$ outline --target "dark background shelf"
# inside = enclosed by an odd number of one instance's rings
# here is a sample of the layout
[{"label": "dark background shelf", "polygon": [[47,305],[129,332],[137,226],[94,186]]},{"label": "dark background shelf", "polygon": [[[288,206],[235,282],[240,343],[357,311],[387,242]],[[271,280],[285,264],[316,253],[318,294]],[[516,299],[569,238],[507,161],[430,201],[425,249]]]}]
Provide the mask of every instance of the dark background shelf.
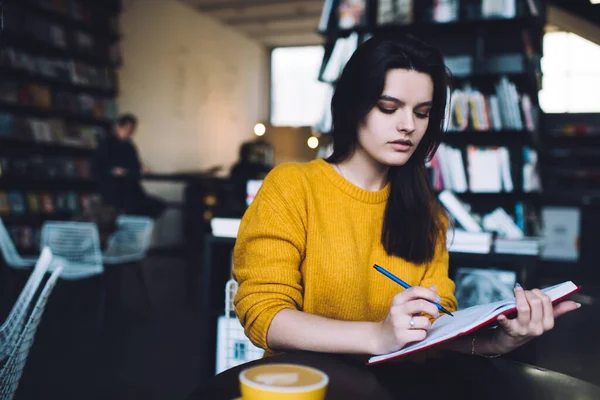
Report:
[{"label": "dark background shelf", "polygon": [[46,118],[58,118],[73,122],[90,125],[94,125],[106,127],[110,127],[113,122],[108,119],[99,119],[91,116],[79,115],[59,110],[51,109],[44,109],[36,107],[17,104],[0,103],[0,111],[6,111],[16,115]]},{"label": "dark background shelf", "polygon": [[463,193],[454,193],[460,198],[468,202],[482,201],[485,202],[505,202],[528,201],[540,202],[542,195],[538,192],[529,192],[515,191],[513,192],[504,192],[482,193],[465,192]]},{"label": "dark background shelf", "polygon": [[500,253],[494,253],[480,254],[472,253],[450,252],[450,260],[458,262],[474,262],[492,265],[495,264],[506,264],[506,263],[518,265],[522,263],[535,263],[538,259],[537,255],[504,254]]},{"label": "dark background shelf", "polygon": [[59,212],[55,213],[47,214],[42,213],[38,214],[32,214],[28,213],[22,214],[0,214],[0,218],[7,224],[23,224],[35,226],[38,226],[42,224],[46,221],[53,220],[61,221],[68,220],[72,219],[76,212]]},{"label": "dark background shelf", "polygon": [[108,97],[112,97],[116,96],[118,92],[117,89],[113,89],[84,85],[80,85],[54,78],[45,77],[37,74],[32,74],[26,71],[17,70],[12,68],[0,67],[0,75],[4,79],[9,79],[13,81],[34,83],[51,86],[52,88],[77,93],[87,93],[93,95]]},{"label": "dark background shelf", "polygon": [[30,51],[40,55],[52,56],[81,61],[91,65],[102,67],[115,67],[116,65],[109,60],[107,54],[103,56],[83,53],[69,49],[64,49],[37,39],[36,38],[7,31],[3,33],[3,46],[13,46],[18,49]]},{"label": "dark background shelf", "polygon": [[[88,156],[92,155],[95,149],[83,147],[70,146],[58,143],[44,143],[10,138],[0,137],[0,154],[6,155],[17,153],[28,153],[32,155],[66,156]],[[7,150],[7,154],[3,150]]]},{"label": "dark background shelf", "polygon": [[20,178],[2,177],[0,180],[0,190],[11,190],[44,191],[79,190],[93,190],[96,188],[96,184],[92,179],[72,178],[30,178],[24,177]]},{"label": "dark background shelf", "polygon": [[366,26],[362,26],[351,29],[340,29],[336,28],[326,32],[320,32],[320,34],[328,38],[341,37],[347,37],[354,32],[361,34],[371,33],[378,34],[411,34],[423,38],[444,35],[461,35],[483,31],[490,32],[504,32],[508,29],[512,30],[517,29],[543,29],[544,24],[543,19],[536,17],[529,16],[507,19],[496,18],[492,19],[468,20],[461,20],[454,22],[445,23],[431,22],[417,22],[405,25]]},{"label": "dark background shelf", "polygon": [[16,6],[28,11],[36,15],[58,23],[62,26],[66,28],[84,31],[104,40],[110,42],[119,41],[121,37],[120,33],[112,32],[108,25],[103,25],[93,21],[90,23],[78,20],[74,18],[52,10],[48,10],[30,1],[24,0],[19,3],[11,4],[11,6]]},{"label": "dark background shelf", "polygon": [[475,131],[470,130],[466,131],[452,131],[446,132],[443,138],[443,141],[451,145],[471,145],[469,144],[480,146],[487,145],[491,146],[512,145],[533,145],[533,133],[528,131],[503,130],[501,131]]},{"label": "dark background shelf", "polygon": [[[15,50],[2,53],[3,59],[0,76],[10,95],[5,103],[0,103],[0,113],[10,115],[3,118],[3,130],[0,139],[0,154],[6,167],[0,177],[0,188],[9,207],[22,202],[26,213],[20,214],[13,209],[9,213],[0,215],[9,229],[26,232],[29,227],[36,230],[47,220],[70,220],[83,213],[100,200],[95,182],[85,177],[89,175],[89,162],[95,151],[91,146],[111,129],[116,111],[115,98],[118,92],[118,80],[116,71],[121,62],[118,28],[118,15],[121,10],[121,0],[78,0],[76,4],[61,1],[15,0],[4,2],[4,30],[2,34],[2,48]],[[26,238],[20,237],[15,240],[18,247],[29,247]],[[38,142],[42,134],[52,137],[52,142]],[[32,203],[36,198],[39,205],[40,213],[29,213],[39,208]],[[70,73],[70,68],[75,68],[77,79]],[[71,206],[76,211],[67,211],[65,205]],[[59,212],[43,213],[44,208]],[[16,90],[21,104],[14,100]],[[49,119],[61,120],[54,125]],[[52,105],[48,110],[39,105]],[[57,178],[43,178],[52,174]],[[33,85],[45,87],[37,89]],[[32,101],[25,100],[28,95]]]}]

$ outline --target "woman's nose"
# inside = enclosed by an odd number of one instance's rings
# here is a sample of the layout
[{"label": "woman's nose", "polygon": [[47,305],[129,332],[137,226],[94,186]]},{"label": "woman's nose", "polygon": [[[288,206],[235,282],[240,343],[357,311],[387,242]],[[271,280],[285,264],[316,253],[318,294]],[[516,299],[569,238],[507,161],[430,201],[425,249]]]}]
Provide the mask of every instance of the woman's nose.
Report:
[{"label": "woman's nose", "polygon": [[399,132],[405,132],[410,133],[414,131],[415,127],[414,114],[410,111],[398,113],[398,118],[399,118],[397,122],[396,127]]}]

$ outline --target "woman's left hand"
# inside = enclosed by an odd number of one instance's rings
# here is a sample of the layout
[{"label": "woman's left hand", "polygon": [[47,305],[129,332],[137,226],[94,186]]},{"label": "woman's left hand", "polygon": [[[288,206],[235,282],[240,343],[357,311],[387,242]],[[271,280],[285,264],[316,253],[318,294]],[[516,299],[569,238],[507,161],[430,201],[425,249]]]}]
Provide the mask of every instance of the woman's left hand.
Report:
[{"label": "woman's left hand", "polygon": [[539,336],[553,328],[555,318],[580,307],[580,304],[570,301],[564,301],[553,307],[550,297],[540,290],[536,289],[529,291],[524,291],[518,283],[514,289],[517,311],[517,317],[513,319],[509,319],[503,315],[499,316],[497,320],[501,329],[497,329],[493,338],[494,346],[500,354],[507,353],[526,343],[535,337]]}]

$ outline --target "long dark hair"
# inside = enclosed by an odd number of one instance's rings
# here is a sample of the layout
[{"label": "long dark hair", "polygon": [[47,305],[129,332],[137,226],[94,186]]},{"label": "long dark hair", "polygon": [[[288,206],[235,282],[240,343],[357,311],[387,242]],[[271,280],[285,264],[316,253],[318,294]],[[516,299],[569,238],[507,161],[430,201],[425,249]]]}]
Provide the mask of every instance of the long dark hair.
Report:
[{"label": "long dark hair", "polygon": [[425,164],[435,153],[442,139],[449,78],[449,73],[438,50],[410,36],[377,35],[368,40],[357,49],[346,65],[337,83],[331,106],[332,114],[333,154],[326,160],[331,163],[339,163],[349,158],[355,151],[358,141],[358,126],[376,104],[383,91],[387,71],[391,69],[406,69],[428,74],[434,83],[433,103],[429,116],[428,128],[420,143],[406,164],[389,170],[390,193],[386,206],[381,236],[382,244],[389,255],[395,255],[418,264],[429,262],[433,259],[437,245],[445,245],[445,214],[439,202],[432,192],[427,175]]}]

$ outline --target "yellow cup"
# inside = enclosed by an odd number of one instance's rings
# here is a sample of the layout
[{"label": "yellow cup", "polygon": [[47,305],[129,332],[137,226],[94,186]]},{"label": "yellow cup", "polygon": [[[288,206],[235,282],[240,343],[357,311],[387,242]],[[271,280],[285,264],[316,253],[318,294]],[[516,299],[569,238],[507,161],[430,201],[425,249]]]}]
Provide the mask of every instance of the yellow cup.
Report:
[{"label": "yellow cup", "polygon": [[266,364],[243,370],[239,376],[242,399],[245,400],[323,400],[325,397],[327,386],[329,382],[328,376],[322,371],[309,367],[291,364]]}]

